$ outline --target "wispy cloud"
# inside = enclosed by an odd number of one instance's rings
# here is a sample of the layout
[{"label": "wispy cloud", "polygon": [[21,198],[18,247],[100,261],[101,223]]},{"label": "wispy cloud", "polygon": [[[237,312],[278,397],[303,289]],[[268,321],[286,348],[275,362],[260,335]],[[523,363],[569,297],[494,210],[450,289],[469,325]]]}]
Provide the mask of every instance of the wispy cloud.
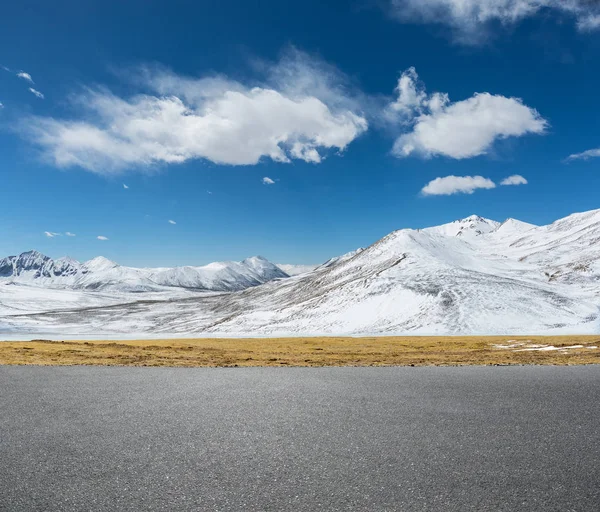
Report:
[{"label": "wispy cloud", "polygon": [[401,22],[445,25],[450,27],[458,43],[475,44],[483,42],[489,36],[492,26],[510,26],[546,11],[565,15],[573,19],[581,32],[600,28],[600,4],[594,0],[390,0],[391,14]]},{"label": "wispy cloud", "polygon": [[492,189],[497,186],[492,180],[479,176],[453,176],[439,177],[429,182],[421,191],[422,195],[426,196],[437,195],[450,195],[462,193],[465,194],[472,194],[475,190],[482,189]]},{"label": "wispy cloud", "polygon": [[129,186],[125,184],[123,184],[123,188],[125,189],[129,189]]},{"label": "wispy cloud", "polygon": [[105,241],[110,240],[105,236],[97,236],[97,239],[103,241]]},{"label": "wispy cloud", "polygon": [[389,104],[385,112],[387,119],[398,126],[402,134],[395,140],[393,154],[400,158],[416,155],[427,158],[435,156],[444,156],[455,159],[464,159],[486,154],[496,140],[528,134],[544,134],[548,124],[536,110],[523,104],[522,100],[488,93],[477,93],[468,99],[452,103],[446,93],[427,93],[414,68],[409,68],[399,79],[396,91],[398,95],[396,100]]},{"label": "wispy cloud", "polygon": [[275,181],[272,179],[268,177],[263,177],[262,179],[262,183],[266,185],[270,185],[275,184]]},{"label": "wispy cloud", "polygon": [[[35,83],[31,75],[24,71],[14,71],[9,68],[5,66],[0,66],[3,70],[15,75],[17,77],[26,81],[31,84]],[[28,90],[37,97],[41,99],[45,98],[44,94],[38,90],[32,87],[29,87]]]},{"label": "wispy cloud", "polygon": [[1,101],[0,103],[0,109],[5,107],[4,106],[4,105]]},{"label": "wispy cloud", "polygon": [[595,149],[591,149],[583,152],[570,155],[565,161],[582,160],[588,160],[594,158],[600,157],[600,148]]},{"label": "wispy cloud", "polygon": [[30,74],[23,71],[21,71],[17,73],[16,76],[25,80],[33,84],[34,82]]},{"label": "wispy cloud", "polygon": [[[45,231],[44,233],[47,237],[52,238],[60,236],[63,236],[63,233]],[[70,237],[74,237],[77,235],[68,231],[64,233],[64,236]]]},{"label": "wispy cloud", "polygon": [[45,98],[44,94],[37,90],[31,87],[28,90],[37,97],[41,99],[43,99]]},{"label": "wispy cloud", "polygon": [[168,220],[168,224],[169,223],[173,225],[178,224],[173,220]]},{"label": "wispy cloud", "polygon": [[76,116],[70,119],[31,117],[22,124],[20,132],[42,148],[47,158],[58,167],[78,166],[94,172],[109,173],[128,168],[146,168],[155,164],[171,164],[201,158],[217,164],[236,165],[253,165],[264,159],[287,163],[295,159],[313,163],[319,163],[330,150],[341,152],[367,129],[368,123],[357,105],[336,80],[341,76],[319,61],[297,51],[289,51],[276,65],[263,66],[264,82],[243,83],[219,77],[190,78],[162,70],[145,68],[134,75],[142,90],[154,92],[121,98],[105,89],[86,90],[74,98]]},{"label": "wispy cloud", "polygon": [[512,175],[500,181],[500,185],[507,186],[525,185],[529,183],[528,182],[523,176],[519,175]]}]

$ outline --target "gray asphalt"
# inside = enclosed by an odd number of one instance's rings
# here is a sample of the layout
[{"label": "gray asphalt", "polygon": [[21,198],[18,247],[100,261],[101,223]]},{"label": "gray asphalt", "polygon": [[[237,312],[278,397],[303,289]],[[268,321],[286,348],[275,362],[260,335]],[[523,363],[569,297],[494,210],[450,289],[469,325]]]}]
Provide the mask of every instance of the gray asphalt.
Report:
[{"label": "gray asphalt", "polygon": [[478,367],[462,368],[192,369],[0,367],[0,511],[139,511],[146,510],[267,511],[356,510],[375,511],[595,511],[600,510],[600,367]]}]

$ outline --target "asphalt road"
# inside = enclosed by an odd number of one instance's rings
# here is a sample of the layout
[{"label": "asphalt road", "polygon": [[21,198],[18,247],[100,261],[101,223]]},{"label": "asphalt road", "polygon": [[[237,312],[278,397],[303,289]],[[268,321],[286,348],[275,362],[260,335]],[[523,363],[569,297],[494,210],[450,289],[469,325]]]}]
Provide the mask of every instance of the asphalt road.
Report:
[{"label": "asphalt road", "polygon": [[317,369],[167,369],[68,367],[0,367],[0,511],[155,511],[276,511],[347,510],[460,511],[600,511],[600,367],[339,368]]}]

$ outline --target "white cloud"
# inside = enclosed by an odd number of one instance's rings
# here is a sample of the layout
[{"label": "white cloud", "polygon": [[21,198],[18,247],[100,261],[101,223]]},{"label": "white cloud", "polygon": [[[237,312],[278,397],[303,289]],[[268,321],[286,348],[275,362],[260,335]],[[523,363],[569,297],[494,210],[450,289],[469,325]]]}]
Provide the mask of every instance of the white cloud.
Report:
[{"label": "white cloud", "polygon": [[439,177],[429,182],[421,191],[422,194],[427,196],[432,195],[451,195],[460,193],[471,194],[478,189],[492,189],[496,187],[495,183],[489,179],[479,176],[452,176]]},{"label": "white cloud", "polygon": [[579,19],[577,24],[578,28],[582,31],[591,31],[600,28],[600,14],[594,14],[583,17]]},{"label": "white cloud", "polygon": [[[63,235],[62,233],[45,231],[44,233],[47,237],[52,238]],[[74,237],[77,236],[73,233],[67,231],[63,234],[66,236],[70,237]]]},{"label": "white cloud", "polygon": [[470,158],[487,153],[496,140],[514,136],[520,136],[530,133],[543,134],[548,124],[536,110],[528,107],[519,99],[484,93],[477,93],[463,101],[451,102],[447,94],[443,93],[427,94],[414,69],[411,68],[402,74],[397,87],[398,97],[396,101],[388,105],[385,115],[388,119],[392,118],[403,126],[404,133],[396,139],[392,153],[398,157],[405,157],[414,154],[424,157],[445,156],[456,159]]},{"label": "white cloud", "polygon": [[23,71],[16,73],[16,76],[25,80],[33,84],[34,82],[30,74]]},{"label": "white cloud", "polygon": [[588,160],[592,158],[595,158],[600,157],[600,148],[596,148],[598,149],[594,149],[588,150],[583,152],[570,155],[566,160],[568,161],[577,160]]},{"label": "white cloud", "polygon": [[412,117],[413,113],[421,109],[423,103],[427,101],[427,96],[422,85],[419,82],[418,74],[413,66],[402,73],[395,90],[398,96],[396,100],[389,105],[390,111],[396,113],[403,118],[408,118]]},{"label": "white cloud", "polygon": [[125,189],[129,189],[129,186],[125,184],[123,184],[123,188]]},{"label": "white cloud", "polygon": [[37,97],[41,99],[43,99],[45,98],[44,94],[39,91],[35,89],[30,87],[28,90]]},{"label": "white cloud", "polygon": [[4,106],[4,105],[1,101],[0,103],[0,109],[5,107]]},{"label": "white cloud", "polygon": [[392,15],[403,22],[444,24],[450,26],[461,43],[475,43],[481,41],[488,32],[490,23],[496,21],[506,26],[516,24],[524,19],[548,10],[568,15],[575,21],[578,28],[582,31],[597,29],[600,25],[600,4],[592,0],[390,0]]},{"label": "white cloud", "polygon": [[174,225],[177,223],[173,220],[168,220],[168,224],[169,223],[173,225]]},{"label": "white cloud", "polygon": [[106,241],[109,240],[107,237],[103,236],[97,236],[97,239],[102,241]]},{"label": "white cloud", "polygon": [[275,183],[275,181],[268,177],[263,177],[262,179],[262,183],[266,185],[271,185]]},{"label": "white cloud", "polygon": [[344,88],[334,88],[332,74],[324,71],[324,65],[316,64],[311,68],[309,58],[298,52],[291,52],[277,65],[267,70],[268,83],[255,86],[215,77],[195,79],[179,76],[169,72],[145,69],[136,76],[140,87],[147,92],[126,98],[118,97],[105,89],[87,90],[75,98],[77,117],[72,119],[57,119],[46,117],[31,117],[20,127],[21,133],[40,146],[49,160],[59,167],[78,166],[94,172],[109,173],[128,168],[158,164],[181,163],[191,159],[203,158],[217,164],[252,165],[265,158],[278,162],[290,162],[293,158],[317,163],[323,159],[327,150],[343,150],[369,126]]},{"label": "white cloud", "polygon": [[523,176],[519,175],[512,175],[500,181],[500,185],[507,186],[525,185],[529,183],[528,182]]}]

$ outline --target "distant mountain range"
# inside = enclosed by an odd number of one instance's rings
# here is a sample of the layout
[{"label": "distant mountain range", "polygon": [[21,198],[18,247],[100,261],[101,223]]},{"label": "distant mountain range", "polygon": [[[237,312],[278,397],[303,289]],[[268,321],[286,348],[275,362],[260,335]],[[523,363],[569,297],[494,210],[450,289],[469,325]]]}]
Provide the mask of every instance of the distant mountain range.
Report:
[{"label": "distant mountain range", "polygon": [[122,266],[103,257],[97,257],[84,263],[65,257],[54,260],[36,251],[31,251],[0,259],[0,283],[23,284],[55,289],[108,290],[123,292],[141,292],[164,291],[165,287],[176,287],[195,290],[218,291],[238,291],[276,279],[290,277],[281,268],[259,256],[246,259],[241,262],[218,262],[203,266],[190,266],[170,268],[135,268]]},{"label": "distant mountain range", "polygon": [[126,334],[187,335],[201,334],[256,335],[361,334],[469,334],[600,333],[600,209],[571,215],[546,226],[536,226],[513,219],[499,222],[475,216],[431,228],[397,230],[368,247],[332,259],[313,269],[281,268],[261,258],[251,258],[239,263],[223,263],[174,269],[130,269],[98,258],[83,264],[64,259],[52,261],[35,252],[0,260],[0,283],[16,285],[0,287],[0,329],[11,332],[112,335]]}]

